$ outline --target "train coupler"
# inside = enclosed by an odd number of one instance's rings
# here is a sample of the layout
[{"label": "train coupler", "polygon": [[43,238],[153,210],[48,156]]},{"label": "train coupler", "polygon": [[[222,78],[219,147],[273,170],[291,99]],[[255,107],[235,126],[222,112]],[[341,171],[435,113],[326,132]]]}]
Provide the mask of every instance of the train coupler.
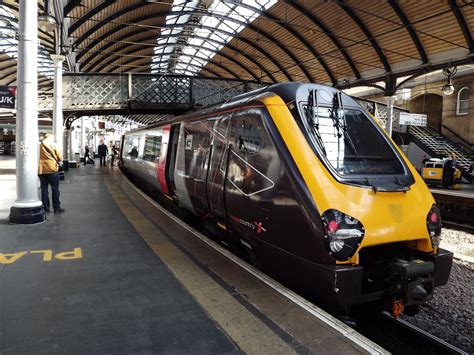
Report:
[{"label": "train coupler", "polygon": [[434,277],[433,279],[434,265],[432,262],[428,262],[417,259],[412,261],[398,260],[390,265],[389,277],[386,280],[386,287],[388,306],[387,308],[395,318],[399,316],[403,312],[406,307],[410,307],[422,304],[431,298],[434,288]]}]

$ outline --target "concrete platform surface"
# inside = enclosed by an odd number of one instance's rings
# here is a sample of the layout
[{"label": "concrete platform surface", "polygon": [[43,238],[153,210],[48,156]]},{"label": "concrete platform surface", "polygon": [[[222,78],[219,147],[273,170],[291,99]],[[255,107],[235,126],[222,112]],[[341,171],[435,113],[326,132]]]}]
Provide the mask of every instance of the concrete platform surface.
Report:
[{"label": "concrete platform surface", "polygon": [[70,169],[60,184],[62,206],[67,211],[63,214],[49,214],[46,222],[36,225],[8,225],[5,213],[12,202],[13,175],[1,175],[0,216],[0,354],[39,353],[172,353],[212,354],[243,353],[283,354],[300,353],[349,354],[386,353],[383,349],[279,285],[275,285],[250,267],[243,266],[198,235],[195,231],[181,224],[134,188],[117,168],[101,167],[96,165]]}]

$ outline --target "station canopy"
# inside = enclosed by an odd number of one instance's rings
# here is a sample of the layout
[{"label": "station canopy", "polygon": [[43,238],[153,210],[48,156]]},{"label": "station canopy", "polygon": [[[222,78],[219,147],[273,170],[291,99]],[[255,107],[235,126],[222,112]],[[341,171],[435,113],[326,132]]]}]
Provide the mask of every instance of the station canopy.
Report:
[{"label": "station canopy", "polygon": [[[186,1],[182,0],[40,0],[38,4],[39,15],[50,14],[58,25],[58,31],[39,29],[39,91],[52,92],[53,64],[49,54],[65,54],[64,71],[72,73],[145,73],[163,75],[185,75],[214,78],[232,78],[270,83],[294,81],[323,83],[341,88],[375,85],[391,96],[400,82],[410,76],[417,76],[447,67],[473,63],[474,2],[470,0],[423,1],[405,0],[206,0]],[[2,0],[0,6],[0,85],[16,86],[17,41],[18,37],[18,0]]]}]

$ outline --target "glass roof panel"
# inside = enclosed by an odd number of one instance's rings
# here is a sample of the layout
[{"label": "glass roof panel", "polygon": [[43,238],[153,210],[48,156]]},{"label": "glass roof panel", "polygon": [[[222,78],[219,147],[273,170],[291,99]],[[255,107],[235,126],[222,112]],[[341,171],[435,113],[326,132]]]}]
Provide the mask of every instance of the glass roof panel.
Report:
[{"label": "glass roof panel", "polygon": [[[237,3],[227,3],[223,0],[211,0],[207,9],[199,5],[201,1],[174,0],[170,13],[166,18],[166,24],[161,33],[162,38],[158,37],[153,62],[169,61],[169,64],[152,65],[152,73],[158,73],[196,75],[212,58],[221,49],[235,36],[258,17],[258,13],[249,8],[242,6]],[[239,0],[243,4],[264,11],[275,4],[278,0]],[[210,58],[207,62],[192,56],[197,54],[201,57]],[[210,40],[192,38],[193,34]],[[165,28],[175,24],[179,24],[184,26]],[[195,46],[202,47],[199,51],[195,50]],[[175,63],[170,63],[173,57]]]}]

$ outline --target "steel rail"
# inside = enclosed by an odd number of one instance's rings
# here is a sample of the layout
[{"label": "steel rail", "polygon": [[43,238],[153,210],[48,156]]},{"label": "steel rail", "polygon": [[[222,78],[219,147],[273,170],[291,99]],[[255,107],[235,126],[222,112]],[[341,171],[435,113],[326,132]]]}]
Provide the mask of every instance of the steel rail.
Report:
[{"label": "steel rail", "polygon": [[468,353],[449,343],[421,329],[406,321],[399,318],[397,320],[393,317],[387,312],[381,312],[381,314],[384,318],[389,320],[400,326],[421,337],[443,350],[453,354],[457,354],[468,355]]}]

